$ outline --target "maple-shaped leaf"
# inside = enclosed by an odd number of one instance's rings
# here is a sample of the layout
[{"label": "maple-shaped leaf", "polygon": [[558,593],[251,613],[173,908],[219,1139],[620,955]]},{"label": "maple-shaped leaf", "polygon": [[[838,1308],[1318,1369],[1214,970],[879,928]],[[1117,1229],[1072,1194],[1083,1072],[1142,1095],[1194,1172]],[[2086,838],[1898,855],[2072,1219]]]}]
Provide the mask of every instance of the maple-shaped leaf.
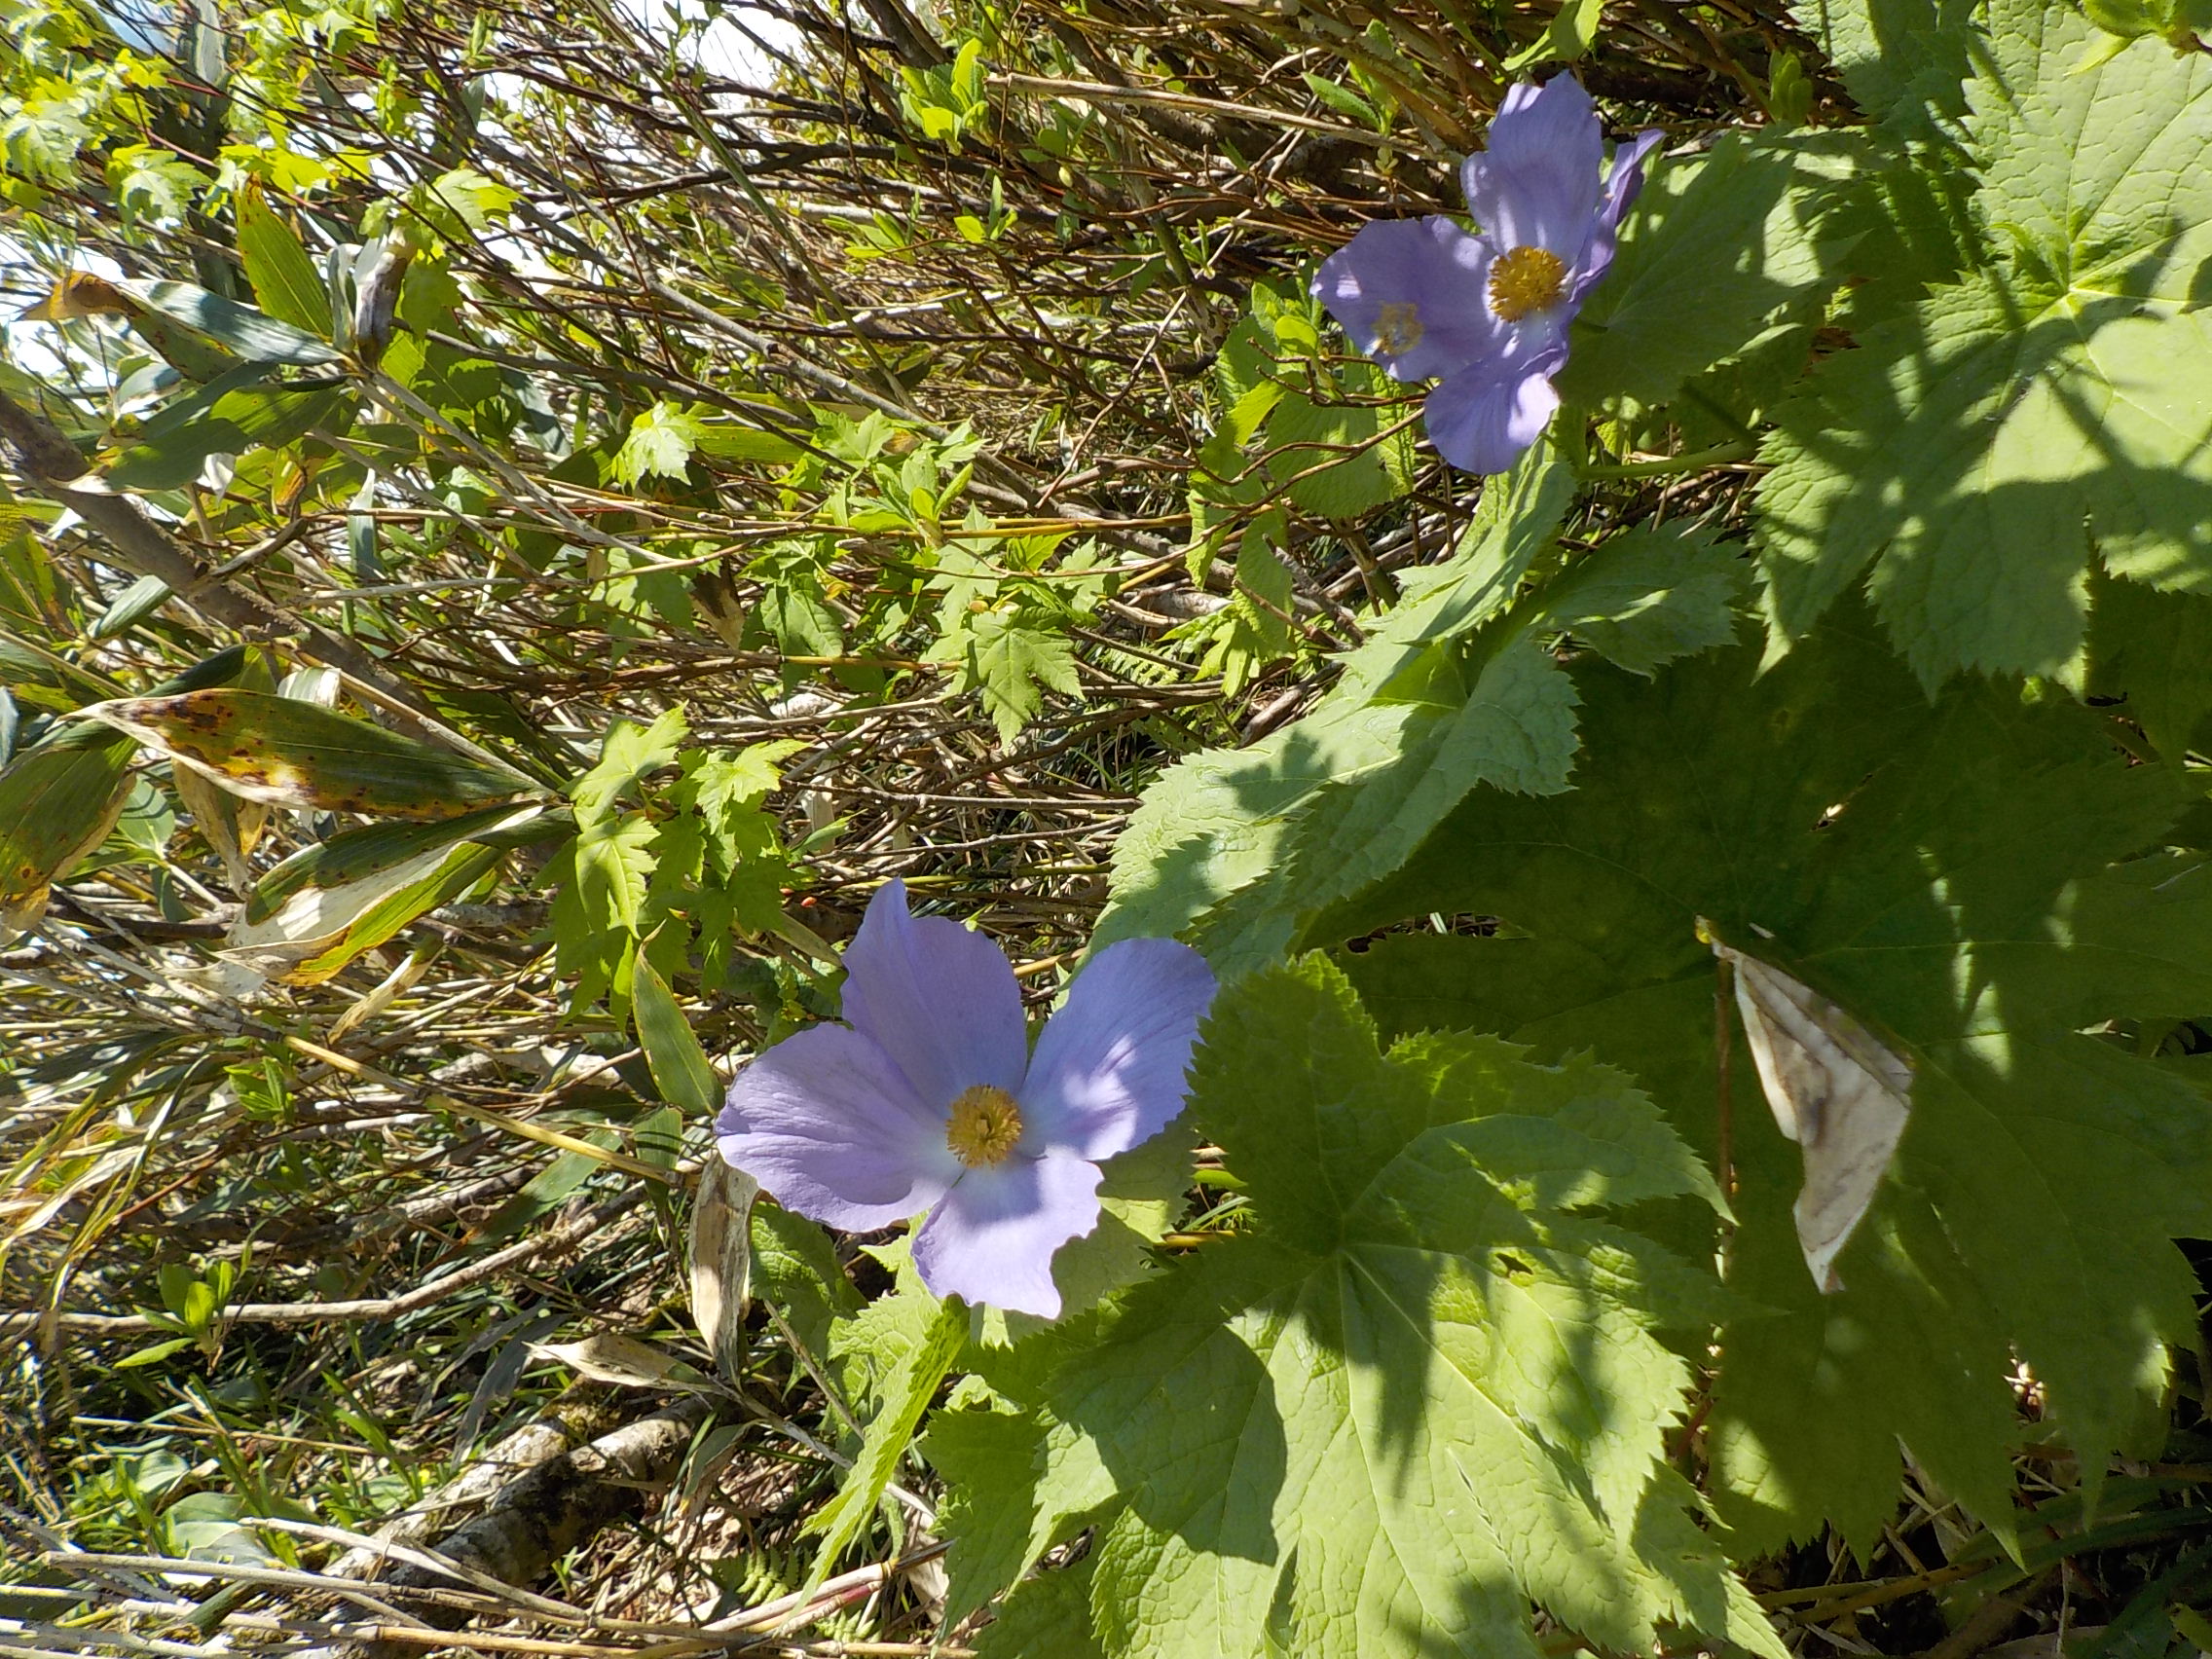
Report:
[{"label": "maple-shaped leaf", "polygon": [[632,489],[647,474],[680,480],[687,475],[690,459],[708,433],[701,415],[668,400],[660,400],[636,416],[609,467],[615,478]]},{"label": "maple-shaped leaf", "polygon": [[653,772],[677,760],[688,735],[687,719],[680,706],[664,710],[648,727],[624,719],[612,721],[603,738],[601,756],[591,769],[575,781],[570,790],[580,823],[589,825],[607,822],[614,815],[620,797]]},{"label": "maple-shaped leaf", "polygon": [[[1594,663],[1577,671],[1587,750],[1577,791],[1555,798],[1473,795],[1392,880],[1323,920],[1342,939],[1413,915],[1493,917],[1497,937],[1397,936],[1350,956],[1351,972],[1388,1029],[1476,1027],[1530,1044],[1539,1057],[1589,1051],[1637,1077],[1693,1145],[1719,1159],[1714,959],[1696,934],[1700,915],[1830,999],[1913,1061],[1912,1115],[1887,1183],[1838,1263],[1846,1289],[1824,1298],[1804,1267],[1791,1219],[1803,1160],[1771,1120],[1739,1035],[1730,1079],[1737,1213],[1730,1285],[1762,1310],[1723,1329],[1717,1401],[1708,1428],[1718,1506],[1752,1549],[1834,1520],[1862,1542],[1892,1514],[1900,1438],[1943,1486],[2000,1528],[2009,1508],[2012,1349],[2027,1361],[2093,1483],[2104,1457],[2159,1394],[2165,1343],[2193,1332],[2192,1276],[2171,1238],[2212,1226],[2212,1116],[2176,1075],[2084,1029],[2114,1016],[2183,1017],[2212,1010],[2212,867],[2156,849],[2186,786],[2167,768],[2129,765],[2086,709],[1974,682],[1931,704],[1886,648],[1833,621],[1764,677],[1748,647],[1677,664],[1651,685]],[[1712,1247],[1701,1229],[1678,1235],[1685,1249]]]},{"label": "maple-shaped leaf", "polygon": [[1892,636],[1928,684],[1964,669],[2053,675],[2076,673],[2081,661],[2092,552],[2109,571],[2166,590],[2212,591],[2212,325],[2202,284],[2212,261],[2212,56],[2175,55],[2150,40],[2077,74],[2095,30],[2074,8],[2007,0],[1993,8],[1988,64],[1969,88],[1972,153],[1983,173],[1972,210],[1995,246],[1989,261],[1866,333],[1815,376],[1806,393],[1778,410],[1758,498],[1771,626],[1778,651],[1799,637],[1862,574]]},{"label": "maple-shaped leaf", "polygon": [[962,689],[976,689],[1005,743],[1010,743],[1041,711],[1046,687],[1073,697],[1082,691],[1072,646],[1066,636],[1013,606],[975,613],[961,630],[947,636],[937,654],[953,657],[962,664]]},{"label": "maple-shaped leaf", "polygon": [[1689,1366],[1652,1334],[1661,1325],[1705,1325],[1717,1288],[1704,1272],[1586,1211],[1677,1195],[1719,1200],[1709,1175],[1628,1079],[1583,1058],[1538,1067],[1493,1037],[1413,1038],[1386,1052],[1341,974],[1311,958],[1258,974],[1221,995],[1194,1066],[1192,1113],[1242,1180],[1257,1224],[1138,1287],[1047,1388],[1052,1427],[1036,1502],[1044,1513],[1095,1513],[1102,1495],[1122,1494],[1099,1522],[1089,1608],[1107,1654],[1160,1657],[1291,1651],[1313,1659],[1535,1655],[1530,1601],[1604,1648],[1649,1648],[1660,1625],[1684,1626],[1778,1655],[1775,1636],[1683,1507],[1690,1493],[1666,1464],[1662,1433],[1680,1418]]}]

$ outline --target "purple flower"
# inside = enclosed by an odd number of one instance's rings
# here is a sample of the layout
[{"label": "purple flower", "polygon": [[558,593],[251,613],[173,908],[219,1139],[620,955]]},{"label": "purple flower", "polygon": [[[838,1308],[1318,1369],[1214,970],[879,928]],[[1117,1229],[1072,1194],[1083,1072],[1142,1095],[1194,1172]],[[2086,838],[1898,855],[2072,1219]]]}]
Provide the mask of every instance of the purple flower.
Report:
[{"label": "purple flower", "polygon": [[1472,236],[1447,217],[1370,222],[1317,271],[1310,290],[1358,343],[1401,382],[1441,377],[1424,409],[1429,438],[1451,463],[1478,474],[1506,470],[1543,430],[1560,402],[1550,380],[1567,358],[1567,325],[1614,258],[1618,221],[1641,188],[1645,156],[1663,134],[1646,129],[1616,153],[1601,184],[1604,146],[1590,97],[1574,78],[1563,74],[1543,86],[1516,85],[1492,125],[1486,151],[1466,158],[1460,177],[1470,211],[1481,228]]},{"label": "purple flower", "polygon": [[1198,952],[1169,940],[1125,940],[1097,952],[1029,1053],[1015,976],[991,941],[948,919],[909,916],[903,884],[893,880],[877,892],[846,955],[845,1025],[814,1025],[770,1048],[737,1077],[716,1125],[721,1154],[785,1206],[841,1231],[871,1231],[935,1206],[913,1239],[913,1261],[932,1292],[1051,1318],[1061,1309],[1050,1264],[1056,1249],[1096,1228],[1101,1161],[1152,1138],[1183,1110],[1186,1068],[1216,980]]}]

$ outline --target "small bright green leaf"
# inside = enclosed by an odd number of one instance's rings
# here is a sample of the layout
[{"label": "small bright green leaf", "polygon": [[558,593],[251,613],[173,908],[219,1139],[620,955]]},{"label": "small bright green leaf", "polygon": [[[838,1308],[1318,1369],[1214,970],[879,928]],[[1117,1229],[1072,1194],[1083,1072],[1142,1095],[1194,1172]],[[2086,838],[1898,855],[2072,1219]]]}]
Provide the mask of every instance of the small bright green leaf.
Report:
[{"label": "small bright green leaf", "polygon": [[483,231],[504,218],[521,194],[515,189],[491,178],[476,169],[464,166],[449,170],[430,183],[430,191],[437,201],[472,230]]},{"label": "small bright green leaf", "polygon": [[753,745],[737,752],[686,751],[680,757],[683,778],[671,792],[674,798],[696,809],[710,824],[752,809],[781,786],[780,762],[807,748],[803,740],[780,739]]},{"label": "small bright green leaf", "polygon": [[611,723],[603,739],[600,760],[570,791],[581,822],[588,824],[608,818],[617,799],[647,776],[676,760],[689,732],[686,719],[681,707],[672,707],[659,714],[648,727],[621,719]]},{"label": "small bright green leaf", "polygon": [[1069,696],[1079,696],[1082,689],[1072,646],[1063,633],[1032,624],[1018,609],[992,609],[974,617],[959,639],[964,650],[965,684],[977,690],[1004,742],[1010,743],[1043,709],[1043,691],[1049,688]]},{"label": "small bright green leaf", "polygon": [[147,145],[132,144],[120,147],[109,155],[106,173],[126,222],[140,220],[174,222],[185,218],[200,194],[214,182],[207,172],[171,151]]},{"label": "small bright green leaf", "polygon": [[818,578],[809,573],[794,573],[764,588],[755,615],[760,629],[786,655],[832,660],[844,653],[843,627],[836,610],[830,605]]},{"label": "small bright green leaf", "polygon": [[983,1605],[1020,1575],[1037,1554],[1031,1546],[1032,1517],[1028,1506],[1011,1500],[1033,1486],[1045,1445],[1045,1429],[1032,1413],[998,1410],[940,1410],[917,1449],[947,1484],[947,1496],[940,1517],[949,1540],[946,1618],[953,1623]]},{"label": "small bright green leaf", "polygon": [[626,487],[634,488],[647,474],[681,480],[686,475],[692,452],[701,447],[709,428],[701,416],[663,399],[637,415],[611,464],[612,475]]},{"label": "small bright green leaf", "polygon": [[1514,73],[1550,59],[1572,61],[1582,56],[1594,42],[1602,19],[1603,0],[1561,0],[1551,22],[1536,40],[1507,59],[1504,68]]},{"label": "small bright green leaf", "polygon": [[799,460],[806,452],[800,445],[779,433],[756,427],[742,426],[720,422],[701,422],[695,439],[697,450],[718,459],[744,462],[786,463]]},{"label": "small bright green leaf", "polygon": [[642,816],[629,816],[616,820],[588,824],[579,832],[573,844],[573,881],[575,896],[584,915],[600,928],[615,928],[636,936],[643,916],[647,885],[654,864],[651,847],[656,826]]},{"label": "small bright green leaf", "polygon": [[194,1345],[194,1338],[180,1337],[163,1341],[135,1350],[114,1362],[117,1369],[130,1369],[158,1363]]},{"label": "small bright green leaf", "polygon": [[1364,126],[1381,130],[1385,127],[1378,111],[1367,100],[1351,90],[1311,72],[1306,72],[1301,76],[1309,90],[1329,108]]}]

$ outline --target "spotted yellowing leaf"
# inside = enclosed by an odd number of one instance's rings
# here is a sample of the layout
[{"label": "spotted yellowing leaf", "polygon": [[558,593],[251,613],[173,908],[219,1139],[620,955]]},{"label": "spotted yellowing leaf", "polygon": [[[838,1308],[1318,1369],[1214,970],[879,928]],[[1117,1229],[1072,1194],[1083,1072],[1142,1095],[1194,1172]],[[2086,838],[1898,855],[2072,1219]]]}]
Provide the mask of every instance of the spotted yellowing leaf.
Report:
[{"label": "spotted yellowing leaf", "polygon": [[305,701],[262,691],[221,687],[175,696],[112,700],[76,711],[76,718],[98,720],[243,798],[297,811],[340,811],[417,820],[446,819],[497,801],[512,800],[538,793],[529,780],[493,764],[441,749]]},{"label": "spotted yellowing leaf", "polygon": [[119,741],[86,746],[48,745],[18,756],[0,775],[0,940],[10,940],[35,923],[44,910],[51,882],[62,876],[103,839],[116,821],[129,794],[129,746]]}]

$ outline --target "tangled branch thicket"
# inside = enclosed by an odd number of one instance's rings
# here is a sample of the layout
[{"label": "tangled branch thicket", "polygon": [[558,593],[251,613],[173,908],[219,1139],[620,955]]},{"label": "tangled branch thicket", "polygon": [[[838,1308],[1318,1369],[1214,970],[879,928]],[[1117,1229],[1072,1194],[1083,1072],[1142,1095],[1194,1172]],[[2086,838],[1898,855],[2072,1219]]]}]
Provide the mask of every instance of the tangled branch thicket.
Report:
[{"label": "tangled branch thicket", "polygon": [[[176,478],[157,529],[199,575],[131,614],[129,551],[53,510],[56,479],[26,466],[2,527],[26,553],[7,571],[5,662],[26,723],[98,697],[138,695],[247,637],[264,673],[343,669],[322,690],[403,711],[566,792],[617,725],[683,710],[685,746],[730,751],[780,740],[775,912],[721,968],[671,973],[707,1052],[735,1061],[797,1018],[869,893],[892,877],[1003,940],[1041,1009],[1088,936],[1116,836],[1142,787],[1178,754],[1264,736],[1304,708],[1406,570],[1452,548],[1478,488],[1423,452],[1384,511],[1330,515],[1293,486],[1346,446],[1287,442],[1260,489],[1210,495],[1200,452],[1227,415],[1221,360],[1262,284],[1288,295],[1368,217],[1456,209],[1453,165],[1478,141],[1518,52],[1573,22],[1548,3],[1024,0],[924,16],[894,0],[652,17],[596,1],[182,12],[166,84],[114,97],[60,146],[55,78],[110,68],[148,29],[16,0],[6,296],[20,311],[8,397],[68,439],[129,445],[144,354],[98,282],[181,278],[245,298],[237,199],[265,200],[318,260],[376,240],[423,254],[380,360],[364,333],[343,423],[324,408],[296,451]],[[885,1508],[863,1567],[810,1587],[804,1524],[833,1488],[849,1426],[793,1320],[756,1305],[741,1376],[719,1382],[690,1317],[683,1219],[705,1124],[672,1126],[625,1014],[633,957],[580,967],[555,950],[562,869],[531,843],[325,977],[233,996],[215,967],[252,881],[346,821],[279,810],[257,838],[152,787],[0,962],[4,1403],[0,1555],[21,1650],[187,1655],[250,1648],[667,1655],[762,1641],[782,1652],[928,1653],[940,1631],[927,1486]],[[1775,0],[1619,0],[1579,70],[1623,129],[1658,124],[1677,145],[1765,118],[1780,63],[1806,66],[1815,122],[1856,119]],[[1693,513],[1732,523],[1745,467],[1640,480],[1625,441],[1606,522]],[[1776,1604],[1837,1628],[1931,1587],[1901,1564],[1887,1582],[1777,1592]],[[118,182],[180,167],[234,188],[163,204]],[[1288,581],[1259,591],[1236,538],[1260,525]],[[701,67],[704,39],[744,41],[748,80]],[[332,659],[332,639],[365,650],[381,680]],[[1419,410],[1391,387],[1381,441]]]}]

